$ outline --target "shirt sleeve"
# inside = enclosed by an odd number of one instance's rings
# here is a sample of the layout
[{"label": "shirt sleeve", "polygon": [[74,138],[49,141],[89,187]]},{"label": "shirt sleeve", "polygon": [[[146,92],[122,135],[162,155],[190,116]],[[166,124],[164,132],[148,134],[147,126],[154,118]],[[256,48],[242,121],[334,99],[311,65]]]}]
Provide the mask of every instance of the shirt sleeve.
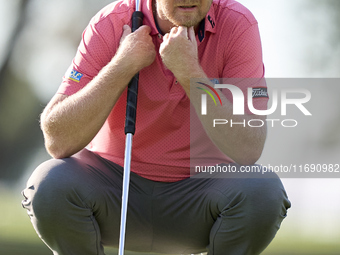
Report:
[{"label": "shirt sleeve", "polygon": [[82,38],[75,57],[63,78],[62,82],[57,92],[58,93],[68,95],[72,95],[80,90],[94,78],[105,65],[107,65],[114,55],[117,47],[113,26],[109,20],[102,20],[95,22],[93,18],[83,33]]},{"label": "shirt sleeve", "polygon": [[[244,21],[240,23],[236,28],[235,37],[232,41],[231,45],[225,55],[225,63],[223,73],[223,77],[233,78],[228,80],[227,83],[236,85],[242,90],[244,97],[246,113],[251,114],[248,105],[248,88],[252,88],[262,93],[252,93],[252,100],[254,108],[258,110],[263,110],[267,109],[268,97],[266,83],[264,77],[264,68],[262,54],[262,46],[257,22],[252,24]],[[226,92],[227,99],[231,97],[230,92]],[[224,94],[226,91],[222,90]]]}]

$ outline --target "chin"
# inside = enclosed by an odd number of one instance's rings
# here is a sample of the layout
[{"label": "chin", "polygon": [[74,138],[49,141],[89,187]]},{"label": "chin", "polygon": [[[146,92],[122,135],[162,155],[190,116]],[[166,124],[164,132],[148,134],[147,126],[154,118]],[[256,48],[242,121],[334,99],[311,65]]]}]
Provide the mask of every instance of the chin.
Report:
[{"label": "chin", "polygon": [[195,26],[199,24],[203,18],[199,18],[195,17],[196,18],[185,17],[187,18],[174,18],[172,22],[174,24],[177,26],[179,26],[190,27]]}]

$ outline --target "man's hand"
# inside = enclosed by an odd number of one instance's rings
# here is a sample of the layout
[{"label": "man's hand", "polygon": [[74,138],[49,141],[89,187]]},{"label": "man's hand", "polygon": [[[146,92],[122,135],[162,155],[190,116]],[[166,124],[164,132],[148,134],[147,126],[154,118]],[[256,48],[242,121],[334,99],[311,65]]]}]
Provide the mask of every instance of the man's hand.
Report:
[{"label": "man's hand", "polygon": [[188,27],[179,26],[171,29],[170,33],[166,34],[163,38],[163,42],[160,47],[160,54],[165,65],[176,77],[181,83],[184,87],[183,81],[191,78],[196,76],[194,75],[202,70],[201,69],[198,58],[198,50],[194,29],[193,27],[187,28]]},{"label": "man's hand", "polygon": [[133,72],[134,74],[138,72],[145,67],[149,66],[154,62],[156,54],[155,47],[150,36],[151,28],[145,25],[142,26],[135,31],[136,32],[131,33],[131,28],[127,25],[123,25],[123,33],[120,41],[120,45],[118,50],[115,56],[115,61],[119,60],[118,63],[122,64],[127,66],[128,70]]}]

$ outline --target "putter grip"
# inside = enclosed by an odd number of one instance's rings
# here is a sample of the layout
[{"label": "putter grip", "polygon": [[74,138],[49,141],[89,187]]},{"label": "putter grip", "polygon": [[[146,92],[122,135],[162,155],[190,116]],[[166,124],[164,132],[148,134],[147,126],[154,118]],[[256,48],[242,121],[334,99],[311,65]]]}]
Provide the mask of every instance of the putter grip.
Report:
[{"label": "putter grip", "polygon": [[135,11],[132,16],[132,32],[133,32],[139,28],[141,25],[142,27],[143,22],[143,18],[144,16],[142,12],[140,11]]},{"label": "putter grip", "polygon": [[[137,73],[132,79],[129,84],[128,86],[127,101],[126,111],[125,130],[125,134],[132,133],[134,136],[135,132],[136,115],[137,109],[137,99],[138,89],[139,73]],[[135,11],[132,16],[132,32],[136,31],[141,25],[142,27],[143,19],[143,13],[139,11]]]}]

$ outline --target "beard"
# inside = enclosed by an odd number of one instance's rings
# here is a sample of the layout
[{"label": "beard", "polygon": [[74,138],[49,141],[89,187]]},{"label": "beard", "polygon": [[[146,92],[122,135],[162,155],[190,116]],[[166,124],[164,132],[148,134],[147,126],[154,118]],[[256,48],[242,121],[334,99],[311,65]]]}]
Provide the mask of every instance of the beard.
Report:
[{"label": "beard", "polygon": [[[212,0],[210,0],[206,3],[209,5],[202,7],[201,2],[197,2],[196,0],[182,0],[174,2],[174,6],[167,1],[160,0],[156,2],[156,10],[162,10],[158,12],[161,19],[170,21],[173,25],[180,26],[190,27],[198,25],[205,17],[210,7]],[[189,6],[196,6],[196,11],[188,13],[182,12],[177,12],[177,7],[182,5]]]},{"label": "beard", "polygon": [[173,15],[173,18],[169,19],[172,23],[178,26],[181,26],[190,27],[198,25],[205,16],[200,13],[195,14],[197,15],[189,15],[191,14],[185,15]]}]

